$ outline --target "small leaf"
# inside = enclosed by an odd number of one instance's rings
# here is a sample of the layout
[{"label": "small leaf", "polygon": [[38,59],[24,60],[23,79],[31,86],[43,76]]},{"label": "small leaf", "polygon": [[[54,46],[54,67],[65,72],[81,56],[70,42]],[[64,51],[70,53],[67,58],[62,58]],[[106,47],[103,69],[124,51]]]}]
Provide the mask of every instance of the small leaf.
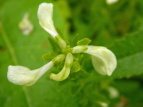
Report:
[{"label": "small leaf", "polygon": [[90,39],[86,38],[83,39],[78,41],[77,44],[78,45],[87,45],[92,41]]}]

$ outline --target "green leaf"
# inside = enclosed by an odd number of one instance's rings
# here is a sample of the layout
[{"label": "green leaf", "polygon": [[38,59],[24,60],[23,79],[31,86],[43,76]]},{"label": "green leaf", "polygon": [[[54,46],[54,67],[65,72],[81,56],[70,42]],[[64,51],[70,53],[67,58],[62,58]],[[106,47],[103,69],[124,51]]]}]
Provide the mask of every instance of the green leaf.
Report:
[{"label": "green leaf", "polygon": [[142,33],[143,35],[143,31],[139,31],[128,35],[124,38],[114,43],[109,49],[111,49],[115,54],[117,58],[118,62],[117,68],[114,72],[112,76],[113,77],[119,77],[117,78],[126,77],[130,77],[136,75],[142,74],[143,72],[143,60],[142,62],[143,56],[143,47],[142,43],[143,39]]}]

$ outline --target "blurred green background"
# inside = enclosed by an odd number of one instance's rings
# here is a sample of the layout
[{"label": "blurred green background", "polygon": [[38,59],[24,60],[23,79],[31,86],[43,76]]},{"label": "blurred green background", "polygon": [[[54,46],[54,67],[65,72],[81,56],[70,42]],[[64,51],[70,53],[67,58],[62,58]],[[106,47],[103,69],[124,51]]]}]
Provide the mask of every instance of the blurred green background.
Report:
[{"label": "blurred green background", "polygon": [[[119,0],[118,2],[111,5],[107,4],[105,0],[35,0],[0,0],[0,107],[70,107],[102,107],[101,102],[108,104],[108,107],[142,107],[143,105],[143,42],[143,0]],[[6,79],[8,65],[19,65],[26,66],[32,69],[36,69],[46,63],[46,61],[42,60],[42,55],[51,50],[51,46],[48,40],[49,34],[40,27],[37,16],[38,5],[43,2],[54,3],[54,23],[57,29],[61,32],[61,36],[67,41],[71,42],[71,43],[86,37],[92,39],[91,45],[106,46],[115,53],[118,61],[118,65],[112,76],[103,76],[98,74],[94,69],[91,62],[90,56],[85,54],[81,64],[82,69],[76,73],[71,73],[69,77],[65,81],[59,82],[49,79],[49,74],[54,71],[59,70],[55,68],[46,73],[39,81],[33,85],[28,87],[14,85]],[[29,18],[34,27],[33,32],[26,36],[21,31],[18,26],[24,15],[27,11],[30,15]],[[111,86],[114,90],[110,90]],[[116,96],[112,96],[114,92]]]}]

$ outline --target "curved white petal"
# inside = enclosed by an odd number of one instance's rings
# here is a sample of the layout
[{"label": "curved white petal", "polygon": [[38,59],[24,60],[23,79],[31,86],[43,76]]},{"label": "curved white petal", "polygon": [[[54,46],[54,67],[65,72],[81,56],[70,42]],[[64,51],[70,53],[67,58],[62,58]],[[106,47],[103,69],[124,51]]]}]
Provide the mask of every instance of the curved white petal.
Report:
[{"label": "curved white petal", "polygon": [[38,16],[39,22],[42,28],[44,28],[50,35],[54,37],[58,35],[57,31],[56,31],[54,26],[52,17],[53,15],[53,4],[51,3],[41,3],[39,6],[38,10],[38,14],[37,12]]},{"label": "curved white petal", "polygon": [[65,67],[57,74],[51,73],[50,78],[56,81],[62,81],[66,79],[69,75],[70,73],[70,69]]},{"label": "curved white petal", "polygon": [[103,75],[107,75],[110,76],[113,72],[115,69],[117,65],[117,61],[115,56],[113,52],[108,49],[104,47],[98,46],[88,46],[88,50],[85,51],[85,53],[87,53],[91,55],[92,55],[92,62],[94,67],[97,72]]},{"label": "curved white petal", "polygon": [[73,55],[70,53],[68,53],[66,57],[64,66],[62,70],[57,74],[51,73],[50,78],[56,81],[63,81],[64,80],[69,76],[70,72],[71,69],[70,69],[72,65],[73,61]]},{"label": "curved white petal", "polygon": [[29,86],[33,84],[48,70],[53,66],[53,62],[51,60],[50,62],[46,64],[40,68],[35,70],[30,70],[29,68],[21,66],[9,66],[8,68],[8,72],[7,74],[8,80],[14,84],[18,85],[22,85]]}]

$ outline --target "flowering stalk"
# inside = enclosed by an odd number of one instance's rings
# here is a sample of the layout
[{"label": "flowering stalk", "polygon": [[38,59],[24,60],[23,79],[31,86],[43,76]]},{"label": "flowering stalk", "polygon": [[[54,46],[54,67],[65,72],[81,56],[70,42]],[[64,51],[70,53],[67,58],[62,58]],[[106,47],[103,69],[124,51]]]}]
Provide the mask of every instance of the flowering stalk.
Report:
[{"label": "flowering stalk", "polygon": [[[106,48],[101,46],[91,46],[87,45],[92,41],[90,39],[86,38],[83,39],[77,42],[77,46],[73,47],[72,47],[69,45],[67,46],[65,41],[60,37],[55,28],[53,22],[52,18],[53,10],[53,4],[51,3],[43,3],[39,5],[38,12],[38,16],[39,22],[42,28],[46,30],[54,39],[61,48],[60,52],[55,53],[57,52],[55,51],[51,53],[61,54],[53,58],[54,55],[52,54],[45,54],[49,57],[54,59],[51,60],[50,58],[50,61],[46,64],[39,68],[34,70],[30,70],[29,68],[21,66],[11,66],[11,64],[8,68],[8,71],[7,76],[9,81],[13,83],[18,85],[22,85],[29,86],[33,84],[53,66],[58,63],[61,63],[64,59],[64,65],[61,71],[57,74],[51,73],[50,78],[56,81],[62,81],[66,79],[69,75],[72,70],[75,70],[72,72],[76,72],[80,70],[80,65],[78,61],[79,59],[76,54],[86,53],[92,56],[92,63],[95,69],[98,73],[102,75],[106,75],[111,76],[117,65],[116,57],[115,56],[113,52]],[[47,55],[52,55],[50,56]],[[66,55],[66,59],[65,57]]]}]

